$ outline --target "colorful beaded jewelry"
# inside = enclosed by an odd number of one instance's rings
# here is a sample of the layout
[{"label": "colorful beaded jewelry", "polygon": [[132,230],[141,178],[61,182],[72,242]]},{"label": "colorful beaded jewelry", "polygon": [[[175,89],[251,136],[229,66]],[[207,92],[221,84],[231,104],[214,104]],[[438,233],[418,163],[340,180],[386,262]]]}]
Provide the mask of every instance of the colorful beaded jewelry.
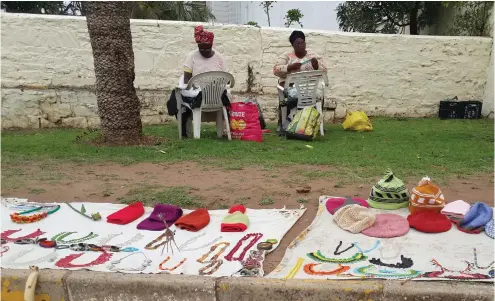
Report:
[{"label": "colorful beaded jewelry", "polygon": [[51,241],[56,241],[57,243],[70,244],[78,243],[92,239],[98,237],[98,234],[91,232],[87,235],[83,237],[66,241],[65,238],[77,232],[62,232],[52,237]]},{"label": "colorful beaded jewelry", "polygon": [[403,257],[405,256],[401,255],[401,263],[391,264],[384,263],[379,259],[372,258],[369,262],[376,265],[381,266],[393,268],[401,268],[403,269],[412,267],[414,263],[413,262],[411,258]]},{"label": "colorful beaded jewelry", "polygon": [[121,252],[135,252],[139,251],[139,249],[134,247],[129,247],[121,249]]},{"label": "colorful beaded jewelry", "polygon": [[15,261],[36,249],[33,248],[31,249],[22,251],[16,254],[14,254],[4,260],[2,260],[2,264],[6,264],[9,267],[15,267],[24,266],[37,265],[40,263],[47,261],[54,261],[57,257],[56,251],[55,249],[50,253],[47,255],[40,258],[24,262],[17,262]]},{"label": "colorful beaded jewelry", "polygon": [[39,245],[44,248],[55,248],[57,245],[55,241],[44,240],[39,242]]},{"label": "colorful beaded jewelry", "polygon": [[357,248],[359,252],[365,254],[370,252],[374,250],[379,246],[380,242],[379,240],[376,240],[375,245],[371,248],[367,250],[362,250],[359,246],[357,242],[354,242],[353,245]]},{"label": "colorful beaded jewelry", "polygon": [[258,243],[257,248],[259,250],[264,250],[268,251],[272,249],[273,248],[273,244],[266,242],[260,242],[262,243]]},{"label": "colorful beaded jewelry", "polygon": [[[235,247],[225,256],[225,259],[229,261],[241,261],[245,258],[244,257],[248,250],[260,240],[263,235],[262,233],[249,233],[239,240]],[[250,243],[246,246],[238,257],[234,258],[233,256],[239,249],[242,245],[244,241],[248,239],[252,237],[252,239]]]},{"label": "colorful beaded jewelry", "polygon": [[403,273],[399,271],[384,270],[380,270],[375,267],[377,266],[371,265],[359,267],[354,270],[354,274],[362,275],[366,277],[374,278],[378,277],[385,278],[414,278],[420,276],[421,274],[419,271],[410,269]]},{"label": "colorful beaded jewelry", "polygon": [[11,235],[17,232],[22,230],[20,229],[18,230],[7,230],[1,233],[1,239],[5,239],[7,241],[13,242],[17,240],[26,239],[34,239],[46,233],[44,232],[39,229],[27,235],[14,238],[8,237]]},{"label": "colorful beaded jewelry", "polygon": [[40,206],[42,207],[37,207],[33,209],[24,211],[19,213],[17,212],[10,214],[10,217],[13,222],[22,224],[27,223],[31,223],[39,221],[45,218],[49,215],[53,213],[54,213],[60,209],[60,205],[55,205],[55,209],[45,212],[40,213],[36,213],[32,215],[27,216],[23,214],[33,213],[32,212],[38,211],[46,207]]},{"label": "colorful beaded jewelry", "polygon": [[55,263],[55,266],[63,268],[76,268],[89,267],[102,264],[110,260],[113,254],[111,253],[104,252],[100,255],[94,260],[88,263],[84,264],[72,264],[71,262],[86,253],[82,253],[76,254],[71,254],[61,259]]},{"label": "colorful beaded jewelry", "polygon": [[[199,275],[211,275],[217,271],[223,263],[223,260],[219,259],[221,260],[216,260],[212,261],[207,265],[203,267],[198,270]],[[209,269],[211,270],[208,270]]]},{"label": "colorful beaded jewelry", "polygon": [[169,242],[166,240],[158,244],[153,246],[153,244],[154,244],[162,240],[162,239],[167,237],[167,232],[165,232],[152,241],[145,246],[145,249],[150,250],[155,250],[161,246],[162,246]]},{"label": "colorful beaded jewelry", "polygon": [[167,257],[167,258],[160,263],[158,268],[161,270],[168,271],[173,271],[179,267],[186,261],[187,261],[187,258],[185,258],[176,265],[174,267],[168,268],[163,268],[163,264],[167,262],[170,258],[170,256]]},{"label": "colorful beaded jewelry", "polygon": [[0,253],[0,257],[9,250],[9,247],[7,246],[1,246],[2,249]]},{"label": "colorful beaded jewelry", "polygon": [[337,247],[334,252],[334,255],[339,255],[349,250],[354,247],[354,244],[352,244],[347,248],[341,251],[339,251],[340,248],[342,244],[342,241],[340,241]]},{"label": "colorful beaded jewelry", "polygon": [[[136,253],[132,253],[124,257],[117,260],[111,261],[107,268],[112,271],[144,271],[147,267],[151,265],[152,261],[142,252],[138,252]],[[127,268],[119,268],[116,266],[124,260],[124,259],[137,254],[142,254],[145,258],[141,264],[137,267]]]},{"label": "colorful beaded jewelry", "polygon": [[335,270],[327,271],[317,271],[313,268],[321,264],[319,264],[309,263],[311,264],[306,264],[304,267],[304,272],[309,275],[316,275],[320,276],[329,275],[338,275],[345,272],[349,270],[351,268],[348,266],[343,266],[339,263],[338,266]]},{"label": "colorful beaded jewelry", "polygon": [[85,206],[83,205],[81,206],[81,210],[78,210],[73,207],[70,203],[66,203],[70,208],[83,216],[94,221],[96,221],[101,220],[101,216],[99,212],[93,213],[91,215],[87,215],[86,212]]},{"label": "colorful beaded jewelry", "polygon": [[[220,242],[210,247],[210,250],[197,260],[197,262],[202,263],[207,263],[212,262],[218,259],[219,256],[224,252],[226,248],[230,246],[230,243],[226,242]],[[217,247],[221,246],[222,245],[224,246],[213,256],[212,256],[210,260],[206,261],[205,260],[209,255],[217,249]]]},{"label": "colorful beaded jewelry", "polygon": [[495,261],[493,261],[488,265],[484,267],[480,267],[478,264],[477,257],[477,252],[476,248],[473,249],[474,257],[474,265],[477,269],[481,269],[482,270],[487,269],[491,267],[495,264]]},{"label": "colorful beaded jewelry", "polygon": [[[144,235],[140,233],[138,233],[130,239],[124,242],[118,244],[114,244],[114,246],[121,247],[121,248],[124,247],[131,245],[139,241],[144,238]],[[101,239],[98,243],[98,245],[108,245],[108,242],[112,240],[114,238],[118,236],[123,234],[124,233],[119,233],[117,234],[110,234],[106,237]]]},{"label": "colorful beaded jewelry", "polygon": [[320,262],[341,263],[352,263],[362,261],[367,259],[367,255],[366,257],[363,253],[357,253],[352,256],[353,257],[345,258],[329,258],[325,257],[319,250],[317,252],[309,253],[308,252],[307,256],[312,259]]}]

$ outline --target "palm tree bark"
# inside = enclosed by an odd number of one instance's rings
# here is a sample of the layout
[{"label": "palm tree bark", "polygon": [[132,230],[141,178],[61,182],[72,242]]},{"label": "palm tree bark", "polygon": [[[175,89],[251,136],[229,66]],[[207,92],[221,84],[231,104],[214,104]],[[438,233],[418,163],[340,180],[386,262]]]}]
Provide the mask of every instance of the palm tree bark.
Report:
[{"label": "palm tree bark", "polygon": [[135,73],[134,68],[134,58],[130,25],[130,15],[132,2],[100,1],[102,2],[84,2],[88,28],[93,54],[96,83],[96,91],[98,110],[105,142],[112,144],[139,144],[142,137],[142,125],[140,115],[140,102],[136,94],[134,86]]}]

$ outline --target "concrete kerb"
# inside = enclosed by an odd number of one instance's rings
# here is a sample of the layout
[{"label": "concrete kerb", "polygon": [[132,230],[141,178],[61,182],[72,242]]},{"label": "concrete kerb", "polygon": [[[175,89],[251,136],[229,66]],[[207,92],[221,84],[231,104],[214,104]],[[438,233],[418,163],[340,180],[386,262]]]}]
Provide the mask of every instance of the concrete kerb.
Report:
[{"label": "concrete kerb", "polygon": [[[81,271],[41,270],[36,291],[37,300],[52,301],[56,300],[73,301],[105,300],[118,301],[145,301],[180,301],[205,300],[218,301],[269,300],[273,301],[300,300],[308,301],[315,300],[361,300],[365,301],[394,300],[442,301],[455,300],[476,301],[494,300],[494,283],[479,283],[432,281],[418,281],[354,280],[283,280],[263,278],[220,278],[159,274],[130,274]],[[31,271],[2,269],[2,301],[23,300],[24,286]]]}]

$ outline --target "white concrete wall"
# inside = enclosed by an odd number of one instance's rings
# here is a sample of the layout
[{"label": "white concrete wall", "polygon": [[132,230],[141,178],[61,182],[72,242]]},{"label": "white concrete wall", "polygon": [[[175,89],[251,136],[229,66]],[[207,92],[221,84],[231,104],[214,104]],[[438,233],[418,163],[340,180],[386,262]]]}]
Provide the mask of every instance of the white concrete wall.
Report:
[{"label": "white concrete wall", "polygon": [[[461,99],[484,99],[492,42],[491,38],[385,35],[307,31],[307,46],[322,55],[329,69],[330,88],[326,92],[326,98],[338,102],[337,117],[343,117],[346,109],[361,109],[372,115],[405,116],[425,116],[436,115],[439,101],[456,95]],[[92,53],[85,18],[79,17],[5,14],[1,14],[2,127],[70,126],[79,127],[98,125],[96,98],[90,89],[95,82]],[[135,59],[136,77],[135,84],[142,103],[142,117],[145,124],[163,123],[168,117],[165,103],[181,72],[185,54],[196,47],[193,38],[193,23],[141,20],[131,20]],[[228,60],[231,72],[236,78],[235,92],[246,91],[247,67],[249,63],[254,67],[257,91],[267,117],[274,117],[277,98],[275,86],[277,81],[271,71],[278,55],[291,49],[288,40],[291,29],[262,29],[240,26],[205,26],[215,32],[215,46]]]}]

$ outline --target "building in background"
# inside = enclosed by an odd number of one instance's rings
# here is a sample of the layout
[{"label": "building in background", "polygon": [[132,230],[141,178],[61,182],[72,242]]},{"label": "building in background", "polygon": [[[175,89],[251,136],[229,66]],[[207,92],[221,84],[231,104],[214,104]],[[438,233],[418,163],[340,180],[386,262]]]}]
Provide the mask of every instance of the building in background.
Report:
[{"label": "building in background", "polygon": [[[313,1],[281,1],[274,4],[270,11],[271,27],[285,27],[285,22],[284,17],[289,9],[299,9],[304,16],[301,21],[305,29],[318,30],[339,31],[335,8],[343,1],[323,1],[319,2]],[[268,27],[267,16],[260,5],[261,1],[207,1],[207,4],[211,9],[216,18],[215,23],[228,24],[245,24],[250,21],[254,22],[263,27]],[[290,28],[301,28],[297,23]]]}]

